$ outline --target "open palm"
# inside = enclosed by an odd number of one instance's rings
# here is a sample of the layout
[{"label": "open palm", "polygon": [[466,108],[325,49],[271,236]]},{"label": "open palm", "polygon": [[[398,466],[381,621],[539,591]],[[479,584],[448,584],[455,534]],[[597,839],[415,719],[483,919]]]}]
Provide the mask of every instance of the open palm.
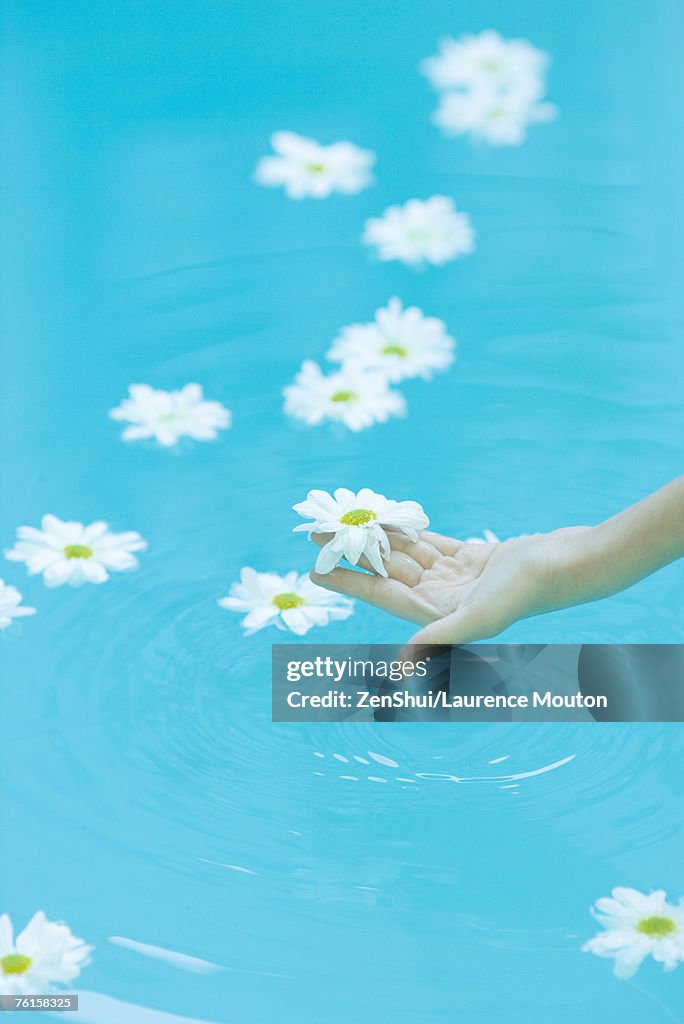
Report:
[{"label": "open palm", "polygon": [[[494,636],[519,619],[546,609],[552,584],[553,554],[558,544],[558,535],[569,531],[523,536],[500,543],[467,543],[424,530],[416,543],[397,532],[388,532],[392,550],[390,558],[385,561],[388,577],[338,567],[324,576],[313,572],[310,577],[318,585],[359,599],[424,627],[412,639],[412,643],[460,644]],[[320,547],[330,539],[330,535],[311,535]],[[370,568],[362,559],[359,565]]]}]

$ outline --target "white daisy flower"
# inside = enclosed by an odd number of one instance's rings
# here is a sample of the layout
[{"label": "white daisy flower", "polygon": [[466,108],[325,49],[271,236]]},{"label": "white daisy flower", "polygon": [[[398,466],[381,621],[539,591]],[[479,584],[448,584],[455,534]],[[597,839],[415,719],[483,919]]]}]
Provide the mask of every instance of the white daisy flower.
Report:
[{"label": "white daisy flower", "polygon": [[445,134],[454,136],[467,133],[492,145],[521,145],[526,139],[527,128],[531,123],[553,120],[558,112],[554,104],[540,103],[516,92],[498,93],[487,90],[477,90],[470,92],[456,92],[444,94],[433,117],[434,123],[443,130]]},{"label": "white daisy flower", "polygon": [[353,361],[370,368],[382,370],[391,383],[407,378],[420,377],[429,381],[435,372],[446,369],[454,360],[455,340],[447,334],[445,322],[437,318],[427,317],[416,306],[403,309],[400,299],[393,297],[387,306],[376,311],[374,323],[356,324],[344,328],[327,353],[327,358],[334,362]]},{"label": "white daisy flower", "polygon": [[241,623],[248,636],[269,625],[304,636],[313,626],[325,626],[331,621],[339,621],[348,618],[353,612],[353,604],[349,599],[328,591],[314,584],[307,574],[299,575],[294,571],[282,576],[272,573],[259,573],[247,566],[241,570],[239,583],[234,583],[231,587],[230,595],[217,601],[220,606],[229,610],[247,613]]},{"label": "white daisy flower", "polygon": [[323,574],[330,572],[343,558],[355,566],[363,555],[380,576],[388,576],[382,558],[389,558],[391,550],[386,530],[400,531],[415,542],[418,538],[417,530],[425,529],[429,524],[429,519],[420,505],[413,501],[393,501],[365,487],[356,494],[345,488],[338,488],[333,495],[321,490],[313,490],[308,493],[306,500],[292,507],[303,518],[311,518],[313,522],[295,527],[293,532],[322,533],[335,535],[320,551],[315,566],[316,572]]},{"label": "white daisy flower", "polygon": [[584,944],[581,950],[614,960],[614,974],[622,980],[632,978],[647,955],[662,963],[666,970],[673,970],[684,958],[684,900],[677,905],[668,904],[664,890],[659,890],[646,895],[632,888],[613,888],[611,897],[598,899],[591,913],[606,929]]},{"label": "white daisy flower", "polygon": [[293,383],[284,389],[285,403],[285,412],[311,426],[315,426],[327,421],[341,423],[354,433],[380,422],[385,423],[391,416],[403,416],[407,410],[405,400],[399,392],[390,388],[384,374],[352,363],[345,364],[339,371],[326,376],[315,362],[307,360],[303,364]]},{"label": "white daisy flower", "polygon": [[147,544],[138,532],[110,533],[106,522],[98,521],[87,526],[78,522],[66,522],[48,513],[42,517],[41,530],[27,526],[20,526],[17,531],[18,541],[13,548],[4,553],[9,560],[25,562],[30,575],[43,574],[44,583],[51,588],[66,584],[77,587],[86,582],[98,584],[106,582],[109,578],[108,571],[125,571],[137,568],[139,564],[132,552],[146,550]]},{"label": "white daisy flower", "polygon": [[426,200],[412,199],[402,206],[396,205],[387,208],[379,218],[371,218],[366,221],[363,240],[366,244],[376,246],[380,260],[398,260],[409,265],[417,265],[424,262],[436,265],[441,265],[463,254],[471,253],[474,249],[475,234],[467,214],[458,212],[451,198],[437,195]]},{"label": "white daisy flower", "polygon": [[525,140],[527,127],[533,123],[552,120],[558,114],[554,104],[540,102],[546,93],[546,72],[549,62],[548,55],[519,39],[505,40],[497,32],[487,31],[475,36],[465,36],[458,40],[445,39],[440,42],[440,54],[423,62],[421,68],[436,88],[446,90],[432,120],[448,135],[470,134],[493,145],[519,145]]},{"label": "white daisy flower", "polygon": [[501,543],[501,541],[495,533],[488,529],[483,529],[483,537],[469,537],[465,539],[464,543],[473,544],[478,544]]},{"label": "white daisy flower", "polygon": [[514,90],[539,95],[543,93],[545,73],[550,62],[548,55],[522,39],[503,39],[499,33],[487,29],[478,35],[465,35],[456,40],[450,37],[442,39],[439,44],[440,53],[421,62],[421,69],[436,89],[443,90],[455,89],[472,90],[483,88],[499,92]]},{"label": "white daisy flower", "polygon": [[373,182],[371,169],[376,160],[375,154],[344,141],[324,146],[313,140],[288,131],[279,131],[272,135],[270,141],[277,156],[267,156],[260,159],[256,167],[255,178],[258,183],[270,187],[284,187],[286,194],[293,199],[300,199],[304,197],[325,198],[334,192],[357,194]]},{"label": "white daisy flower", "polygon": [[50,992],[52,984],[65,984],[76,979],[89,961],[92,948],[75,936],[65,924],[48,921],[43,912],[39,911],[35,914],[26,927],[14,940],[11,918],[6,914],[0,915],[0,995],[25,995]]},{"label": "white daisy flower", "polygon": [[202,386],[190,382],[178,391],[157,390],[147,385],[134,384],[129,386],[129,397],[108,413],[112,419],[132,423],[122,432],[122,438],[127,441],[154,438],[162,445],[168,447],[175,445],[181,437],[187,436],[196,440],[207,441],[216,439],[218,430],[225,429],[231,426],[231,413],[219,401],[205,401]]},{"label": "white daisy flower", "polygon": [[0,631],[11,625],[12,619],[35,614],[36,608],[21,605],[22,597],[21,593],[14,587],[7,584],[0,577]]}]

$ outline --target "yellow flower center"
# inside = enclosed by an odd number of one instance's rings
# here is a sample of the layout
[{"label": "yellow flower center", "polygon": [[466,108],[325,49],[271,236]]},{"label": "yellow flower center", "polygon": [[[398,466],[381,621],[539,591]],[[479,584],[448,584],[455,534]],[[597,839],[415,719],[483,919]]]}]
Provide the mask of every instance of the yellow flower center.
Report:
[{"label": "yellow flower center", "polygon": [[286,610],[298,607],[306,604],[306,600],[297,594],[289,592],[284,592],[279,594],[278,594],[272,599],[272,603],[281,610]]},{"label": "yellow flower center", "polygon": [[305,168],[313,173],[322,173],[325,169],[325,165],[321,163],[307,163]]},{"label": "yellow flower center", "polygon": [[360,508],[349,511],[342,516],[340,522],[346,525],[355,526],[364,525],[378,518],[372,510]]},{"label": "yellow flower center", "polygon": [[405,359],[409,353],[408,349],[395,343],[388,343],[382,350],[382,354],[398,356]]},{"label": "yellow flower center", "polygon": [[4,956],[0,961],[0,968],[5,975],[19,975],[25,973],[29,968],[32,962],[30,958],[20,953],[14,953]]},{"label": "yellow flower center", "polygon": [[354,401],[358,396],[355,392],[346,390],[341,390],[334,393],[331,397],[331,402],[342,403]]},{"label": "yellow flower center", "polygon": [[64,553],[68,559],[80,558],[87,559],[93,557],[94,551],[86,545],[80,544],[69,544],[64,549]]},{"label": "yellow flower center", "polygon": [[671,918],[660,916],[652,916],[643,919],[638,922],[636,926],[636,930],[651,938],[664,938],[671,934],[677,930],[677,924]]}]

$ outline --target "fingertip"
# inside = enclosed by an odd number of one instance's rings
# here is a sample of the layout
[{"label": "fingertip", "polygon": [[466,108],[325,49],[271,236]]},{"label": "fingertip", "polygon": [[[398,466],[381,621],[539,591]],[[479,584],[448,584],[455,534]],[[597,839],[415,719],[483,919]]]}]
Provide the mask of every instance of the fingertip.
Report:
[{"label": "fingertip", "polygon": [[309,536],[309,540],[311,540],[316,546],[321,547],[325,546],[332,538],[334,534],[328,533],[318,533],[312,532]]},{"label": "fingertip", "polygon": [[326,574],[322,574],[318,573],[315,569],[312,569],[309,574],[309,578],[315,585],[323,587],[330,590],[329,586],[326,586]]},{"label": "fingertip", "polygon": [[400,660],[404,662],[412,662],[413,664],[430,660],[442,654],[446,651],[451,649],[452,645],[444,641],[437,642],[423,637],[423,630],[413,636],[403,648],[400,653]]}]

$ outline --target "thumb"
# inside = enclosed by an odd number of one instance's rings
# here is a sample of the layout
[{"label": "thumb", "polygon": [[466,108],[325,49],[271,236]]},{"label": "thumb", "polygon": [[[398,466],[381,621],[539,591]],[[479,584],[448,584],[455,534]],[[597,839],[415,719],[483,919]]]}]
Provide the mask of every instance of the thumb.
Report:
[{"label": "thumb", "polygon": [[458,646],[482,638],[482,630],[477,628],[474,616],[462,610],[459,610],[430,624],[417,632],[400,651],[400,660],[415,662],[430,657],[434,657],[442,649],[447,646]]}]

